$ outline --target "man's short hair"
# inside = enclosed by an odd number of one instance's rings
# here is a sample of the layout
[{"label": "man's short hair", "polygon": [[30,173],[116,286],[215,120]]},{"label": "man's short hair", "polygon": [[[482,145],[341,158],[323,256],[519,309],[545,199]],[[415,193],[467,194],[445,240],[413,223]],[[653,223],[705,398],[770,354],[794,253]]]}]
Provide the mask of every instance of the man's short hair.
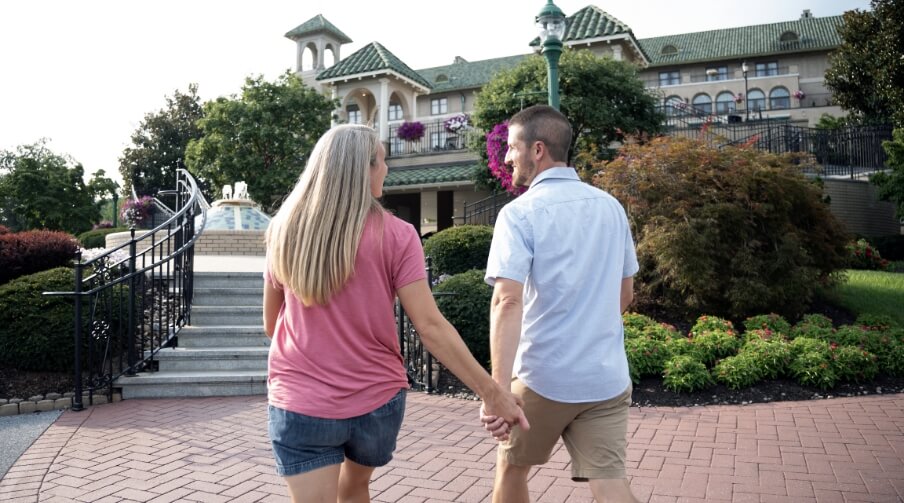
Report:
[{"label": "man's short hair", "polygon": [[529,145],[536,141],[542,141],[546,146],[553,161],[560,162],[567,162],[570,145],[572,138],[572,128],[566,117],[556,109],[545,105],[535,105],[522,110],[513,116],[509,121],[509,125],[519,125],[522,129],[522,139]]}]

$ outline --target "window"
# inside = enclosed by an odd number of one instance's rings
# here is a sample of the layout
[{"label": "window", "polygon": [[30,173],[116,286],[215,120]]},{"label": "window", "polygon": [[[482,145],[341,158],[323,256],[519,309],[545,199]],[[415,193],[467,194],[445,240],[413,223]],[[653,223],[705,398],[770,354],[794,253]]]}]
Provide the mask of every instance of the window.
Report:
[{"label": "window", "polygon": [[437,99],[431,99],[431,115],[439,115],[447,113],[447,98],[441,98]]},{"label": "window", "polygon": [[674,95],[669,97],[665,101],[666,113],[669,115],[679,115],[687,109],[686,105],[683,99],[680,96]]},{"label": "window", "polygon": [[778,75],[778,62],[768,62],[766,63],[757,63],[755,66],[755,76],[758,77],[770,76],[774,76]]},{"label": "window", "polygon": [[663,46],[663,47],[661,51],[661,55],[666,56],[678,55],[678,50],[676,46],[670,44]]},{"label": "window", "polygon": [[693,98],[692,103],[695,110],[702,113],[708,114],[712,113],[712,101],[709,95],[705,94],[699,94]]},{"label": "window", "polygon": [[708,68],[706,71],[706,81],[719,81],[728,79],[728,68],[723,66],[724,67],[720,67]]},{"label": "window", "polygon": [[790,108],[790,93],[785,87],[776,87],[771,90],[769,95],[770,105],[770,109],[785,109]]},{"label": "window", "polygon": [[391,121],[398,120],[402,120],[403,116],[403,113],[401,105],[397,103],[390,103],[388,110],[388,120]]},{"label": "window", "polygon": [[716,114],[727,114],[733,112],[735,109],[735,105],[734,96],[731,92],[725,91],[718,94],[716,100]]},{"label": "window", "polygon": [[659,72],[659,85],[661,86],[678,85],[680,82],[680,71],[669,71],[667,72]]},{"label": "window", "polygon": [[780,45],[783,49],[798,48],[800,39],[798,34],[792,31],[785,31],[780,37]]},{"label": "window", "polygon": [[390,156],[395,155],[399,155],[404,153],[405,142],[401,139],[394,135],[390,137]]},{"label": "window", "polygon": [[430,132],[430,149],[435,150],[441,150],[445,148],[446,139],[447,135],[445,131],[438,132]]},{"label": "window", "polygon": [[436,76],[435,81],[435,82],[439,83],[444,82],[448,82],[449,80],[448,76],[444,74],[440,74]]},{"label": "window", "polygon": [[749,91],[747,98],[747,105],[749,109],[753,111],[757,111],[765,109],[765,94],[760,89],[754,89]]},{"label": "window", "polygon": [[354,104],[348,106],[346,110],[349,124],[361,124],[362,116],[361,112],[358,105]]}]

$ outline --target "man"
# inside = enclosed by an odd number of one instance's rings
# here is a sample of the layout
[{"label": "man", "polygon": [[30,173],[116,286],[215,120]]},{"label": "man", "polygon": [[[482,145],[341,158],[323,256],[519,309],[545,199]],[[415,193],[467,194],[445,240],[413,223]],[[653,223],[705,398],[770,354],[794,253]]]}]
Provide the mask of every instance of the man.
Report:
[{"label": "man", "polygon": [[624,345],[621,314],[633,300],[633,276],[639,268],[625,210],[612,196],[579,180],[575,170],[566,164],[572,133],[567,118],[549,106],[533,106],[518,113],[510,120],[506,164],[513,169],[512,184],[530,189],[503,209],[497,218],[485,279],[494,288],[491,309],[491,354],[493,379],[524,399],[523,410],[532,427],[528,431],[510,426],[497,417],[480,415],[486,427],[500,442],[493,499],[497,503],[529,502],[527,477],[532,466],[546,463],[558,438],[562,438],[571,456],[573,480],[587,480],[597,502],[635,502],[625,474],[626,430],[632,391]]}]

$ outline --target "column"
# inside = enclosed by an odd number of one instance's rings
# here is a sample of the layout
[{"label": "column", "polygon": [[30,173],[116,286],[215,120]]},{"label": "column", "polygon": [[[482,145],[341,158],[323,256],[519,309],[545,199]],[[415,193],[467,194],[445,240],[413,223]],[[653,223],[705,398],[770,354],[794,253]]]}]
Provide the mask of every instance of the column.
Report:
[{"label": "column", "polygon": [[388,115],[389,97],[389,78],[379,78],[380,85],[379,108],[379,135],[380,139],[384,144],[388,143],[389,137]]},{"label": "column", "polygon": [[[331,127],[337,126],[337,118],[339,117],[339,113],[341,113],[341,105],[339,110],[338,109],[331,114]],[[337,85],[334,83],[330,84],[331,92],[331,99],[335,101],[338,97],[338,92]]]}]

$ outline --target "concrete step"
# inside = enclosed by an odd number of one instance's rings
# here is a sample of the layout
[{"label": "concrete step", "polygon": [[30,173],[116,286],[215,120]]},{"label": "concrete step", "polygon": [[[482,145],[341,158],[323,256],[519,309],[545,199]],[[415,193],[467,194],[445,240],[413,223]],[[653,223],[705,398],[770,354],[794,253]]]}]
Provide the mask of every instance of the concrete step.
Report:
[{"label": "concrete step", "polygon": [[182,348],[211,348],[254,347],[269,347],[270,341],[264,334],[262,320],[255,326],[184,326],[178,335],[178,346]]},{"label": "concrete step", "polygon": [[263,302],[262,298],[263,292],[263,288],[194,288],[193,306],[262,306]]},{"label": "concrete step", "polygon": [[160,371],[215,371],[238,370],[267,370],[269,348],[262,346],[254,347],[206,348],[165,348],[156,355]]},{"label": "concrete step", "polygon": [[258,272],[196,272],[194,276],[194,288],[263,288],[263,278],[262,273]]},{"label": "concrete step", "polygon": [[266,395],[267,370],[198,371],[164,371],[140,373],[131,377],[122,376],[113,385],[121,389],[123,399],[138,398],[208,397],[215,396]]},{"label": "concrete step", "polygon": [[262,327],[263,323],[263,313],[262,306],[199,306],[195,305],[192,307],[191,322],[192,326],[251,326]]}]

